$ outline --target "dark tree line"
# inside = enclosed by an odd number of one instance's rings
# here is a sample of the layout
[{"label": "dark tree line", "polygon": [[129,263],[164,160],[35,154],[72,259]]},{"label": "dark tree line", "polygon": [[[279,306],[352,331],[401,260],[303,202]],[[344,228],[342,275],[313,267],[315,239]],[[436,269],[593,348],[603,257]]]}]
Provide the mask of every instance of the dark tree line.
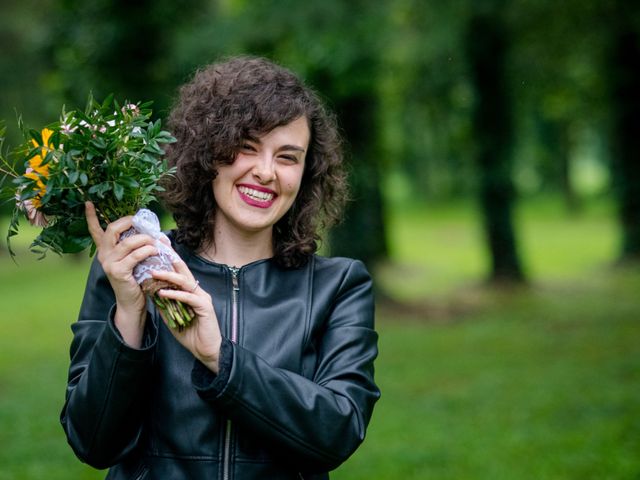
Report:
[{"label": "dark tree line", "polygon": [[[155,101],[157,113],[165,115],[176,87],[200,65],[234,53],[263,54],[298,71],[326,98],[336,113],[345,136],[352,179],[352,197],[343,222],[329,237],[332,253],[360,258],[371,265],[389,256],[384,219],[385,205],[381,179],[392,168],[406,173],[410,193],[423,200],[435,191],[453,194],[473,192],[482,215],[492,280],[521,282],[525,277],[513,215],[518,190],[513,173],[518,164],[518,138],[531,126],[539,146],[535,169],[543,178],[542,184],[564,192],[570,207],[581,203],[572,181],[574,170],[570,160],[575,144],[571,131],[591,120],[598,131],[610,131],[605,143],[611,147],[610,163],[623,236],[621,258],[640,257],[640,187],[639,136],[640,15],[636,2],[589,0],[558,3],[546,0],[424,2],[419,0],[388,0],[374,5],[363,0],[327,0],[323,2],[201,1],[182,3],[167,0],[131,2],[107,1],[49,0],[37,20],[46,32],[20,51],[21,58],[30,53],[39,67],[29,86],[43,96],[43,113],[56,114],[61,103],[81,105],[91,89],[98,97],[114,90],[120,97]],[[2,37],[15,41],[24,31],[8,29],[6,20],[0,23]],[[2,83],[10,98],[19,98],[20,80]],[[28,18],[27,9],[10,0],[11,10]],[[6,78],[12,64],[4,58],[0,65]]]}]

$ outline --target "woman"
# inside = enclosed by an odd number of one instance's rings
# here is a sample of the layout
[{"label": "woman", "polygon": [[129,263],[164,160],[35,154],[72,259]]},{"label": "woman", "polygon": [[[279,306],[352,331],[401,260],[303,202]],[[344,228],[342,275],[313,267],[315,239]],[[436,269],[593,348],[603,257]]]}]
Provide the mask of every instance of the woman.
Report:
[{"label": "woman", "polygon": [[352,454],[362,441],[379,392],[373,380],[373,362],[377,353],[370,277],[361,262],[340,258],[328,259],[316,255],[318,229],[336,220],[345,194],[341,151],[335,124],[315,95],[290,72],[263,59],[241,57],[213,65],[197,73],[192,81],[181,89],[180,98],[170,117],[170,127],[178,140],[168,152],[169,161],[177,168],[164,196],[178,226],[170,236],[178,257],[173,272],[154,272],[155,278],[173,283],[179,288],[163,290],[162,296],[188,303],[197,314],[192,326],[182,331],[168,328],[132,278],[132,267],[157,251],[152,238],[137,234],[119,242],[120,234],[131,226],[131,217],[122,218],[102,230],[91,204],[87,205],[87,222],[99,251],[89,276],[79,318],[75,325],[66,402],[60,418],[72,448],[82,460],[98,468],[111,467],[107,478],[120,479],[228,479],[323,478]]}]

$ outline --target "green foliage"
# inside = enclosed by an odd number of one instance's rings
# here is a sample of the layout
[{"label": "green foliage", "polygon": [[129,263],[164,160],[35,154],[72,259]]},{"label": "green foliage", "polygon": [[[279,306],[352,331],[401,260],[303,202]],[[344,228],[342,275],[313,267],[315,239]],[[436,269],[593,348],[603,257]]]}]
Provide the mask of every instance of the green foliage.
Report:
[{"label": "green foliage", "polygon": [[155,200],[156,194],[162,190],[160,179],[171,172],[162,156],[164,152],[160,146],[176,140],[167,132],[162,130],[160,121],[151,121],[150,104],[120,104],[109,95],[101,104],[90,97],[85,111],[62,112],[59,122],[48,125],[43,131],[25,130],[26,142],[14,151],[15,163],[23,163],[26,171],[22,176],[11,170],[11,162],[4,160],[6,174],[13,177],[13,183],[4,186],[1,193],[16,204],[9,228],[9,239],[17,233],[21,211],[33,222],[45,227],[32,244],[32,250],[43,255],[49,250],[59,253],[76,253],[92,245],[84,215],[84,202],[93,201],[101,221],[105,224],[135,212]]}]

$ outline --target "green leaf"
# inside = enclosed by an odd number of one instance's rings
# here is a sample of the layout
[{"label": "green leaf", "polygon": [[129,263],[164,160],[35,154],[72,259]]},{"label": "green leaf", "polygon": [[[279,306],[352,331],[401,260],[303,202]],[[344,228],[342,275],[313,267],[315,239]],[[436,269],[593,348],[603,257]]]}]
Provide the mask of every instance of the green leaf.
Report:
[{"label": "green leaf", "polygon": [[162,131],[156,136],[156,140],[161,143],[174,143],[178,140],[167,131]]},{"label": "green leaf", "polygon": [[114,182],[113,188],[115,197],[119,201],[121,201],[124,195],[124,188],[120,183]]},{"label": "green leaf", "polygon": [[104,194],[112,188],[109,182],[103,182],[98,184],[97,184],[90,187],[88,191],[89,194],[95,194],[100,198],[104,198]]},{"label": "green leaf", "polygon": [[33,129],[28,130],[29,137],[34,140],[38,145],[42,145],[42,139],[41,132]]},{"label": "green leaf", "polygon": [[141,185],[134,178],[130,177],[121,177],[118,182],[125,186],[132,189],[138,188]]},{"label": "green leaf", "polygon": [[107,146],[103,138],[101,137],[97,137],[91,140],[91,144],[95,146],[97,148],[101,150],[107,149],[106,148]]},{"label": "green leaf", "polygon": [[158,120],[155,122],[150,124],[150,128],[152,125],[151,132],[152,136],[155,137],[158,135],[161,129],[161,122],[162,121]]},{"label": "green leaf", "polygon": [[20,192],[19,197],[19,201],[24,201],[33,198],[37,195],[37,191],[33,189],[25,189]]},{"label": "green leaf", "polygon": [[88,227],[86,221],[87,220],[83,216],[72,220],[67,227],[67,231],[72,234],[76,235],[80,235],[84,236],[89,235]]},{"label": "green leaf", "polygon": [[104,100],[101,106],[101,110],[109,111],[112,109],[111,106],[114,100],[114,94],[110,92]]},{"label": "green leaf", "polygon": [[13,211],[12,214],[6,238],[7,248],[11,257],[13,258],[15,257],[15,253],[12,248],[11,243],[11,238],[18,234],[19,226],[19,222],[21,214],[21,210],[16,206]]}]

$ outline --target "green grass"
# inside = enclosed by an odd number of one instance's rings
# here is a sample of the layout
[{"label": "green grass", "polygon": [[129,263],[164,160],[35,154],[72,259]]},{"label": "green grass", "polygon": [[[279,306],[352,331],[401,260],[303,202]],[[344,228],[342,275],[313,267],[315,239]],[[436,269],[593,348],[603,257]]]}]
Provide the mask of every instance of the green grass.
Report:
[{"label": "green grass", "polygon": [[[480,217],[472,201],[457,201],[443,205],[396,208],[387,221],[393,263],[381,266],[378,272],[380,284],[396,298],[405,299],[446,296],[463,286],[474,285],[483,280],[489,267]],[[533,281],[568,280],[593,273],[615,260],[619,240],[617,224],[612,213],[613,208],[609,203],[602,201],[587,204],[580,215],[569,215],[555,198],[543,198],[521,202],[514,215],[523,266],[528,277]]]},{"label": "green grass", "polygon": [[[383,394],[375,412],[366,441],[354,456],[331,476],[337,480],[372,479],[640,479],[640,341],[640,270],[612,268],[618,234],[608,205],[600,203],[577,218],[565,217],[555,201],[541,200],[520,206],[518,219],[531,287],[498,291],[482,286],[485,259],[473,210],[464,204],[400,210],[391,220],[394,262],[378,269],[378,284],[397,298],[421,302],[407,309],[384,303],[379,308],[380,357],[375,369]],[[63,402],[71,324],[79,307],[87,265],[86,260],[67,261],[51,256],[41,263],[21,252],[18,266],[0,256],[0,479],[96,479],[105,476],[77,462],[66,442],[57,418]]]},{"label": "green grass", "polygon": [[72,337],[70,325],[76,318],[82,296],[87,269],[87,260],[63,260],[53,255],[40,263],[24,251],[18,258],[19,265],[15,265],[6,255],[0,258],[0,329],[0,446],[0,479],[92,479],[105,477],[78,462],[68,446],[58,419],[64,399],[69,345]]},{"label": "green grass", "polygon": [[343,479],[596,479],[636,479],[640,473],[640,405],[637,388],[640,383],[639,306],[640,276],[637,272],[610,272],[589,279],[541,287],[519,293],[487,294],[494,301],[481,312],[458,316],[446,322],[430,323],[428,315],[399,319],[384,315],[379,321],[380,351],[376,375],[383,392],[365,444],[334,478]]}]

